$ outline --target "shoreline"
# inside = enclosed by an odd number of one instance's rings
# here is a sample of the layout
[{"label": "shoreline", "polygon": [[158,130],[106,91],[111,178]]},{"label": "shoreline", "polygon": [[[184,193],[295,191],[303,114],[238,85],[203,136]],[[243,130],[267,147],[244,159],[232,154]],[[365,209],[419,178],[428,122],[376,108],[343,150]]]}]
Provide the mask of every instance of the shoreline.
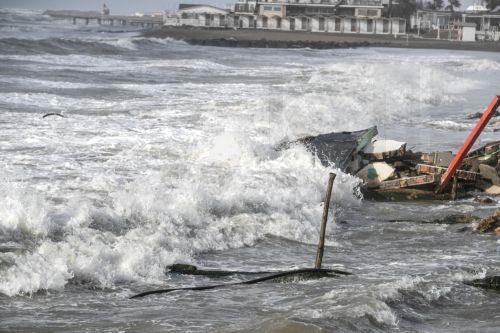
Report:
[{"label": "shoreline", "polygon": [[184,41],[192,45],[200,45],[226,47],[280,48],[302,48],[323,49],[369,47],[405,48],[420,49],[439,49],[454,50],[500,52],[500,42],[464,42],[444,40],[424,39],[402,36],[395,37],[391,35],[344,34],[332,33],[325,33],[298,31],[282,31],[251,29],[236,29],[189,27],[165,26],[156,30],[147,31],[141,34],[145,37],[162,38],[170,38]]}]

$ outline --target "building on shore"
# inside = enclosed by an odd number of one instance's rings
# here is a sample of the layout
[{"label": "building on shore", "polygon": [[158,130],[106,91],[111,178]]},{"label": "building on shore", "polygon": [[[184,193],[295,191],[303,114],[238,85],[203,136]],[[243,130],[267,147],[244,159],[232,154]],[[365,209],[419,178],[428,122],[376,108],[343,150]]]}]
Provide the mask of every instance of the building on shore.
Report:
[{"label": "building on shore", "polygon": [[451,11],[439,10],[417,10],[414,14],[410,16],[410,27],[414,30],[419,32],[423,32],[435,30],[440,29],[447,29],[454,21],[458,21],[460,17],[460,13],[455,13]]},{"label": "building on shore", "polygon": [[[423,37],[432,38],[469,41],[479,40],[490,41],[500,41],[500,6],[490,11],[482,5],[475,4],[470,6],[463,12],[456,12],[441,10],[417,10],[410,18],[410,27],[412,31]],[[472,30],[474,30],[474,38],[471,38]]]},{"label": "building on shore", "polygon": [[179,25],[204,27],[225,28],[267,29],[273,30],[360,34],[375,34],[398,35],[406,33],[406,20],[398,17],[383,17],[383,10],[389,1],[383,0],[241,0],[225,9],[207,5],[198,5],[180,4],[178,12],[171,14],[165,14],[164,25]]},{"label": "building on shore", "polygon": [[209,5],[199,5],[179,4],[179,10],[175,13],[169,13],[164,16],[164,25],[183,26],[197,26],[220,27],[226,27],[227,23],[226,21],[228,12],[226,10]]},{"label": "building on shore", "polygon": [[491,11],[488,11],[485,7],[480,8],[481,10],[472,11],[466,10],[466,12],[462,14],[462,22],[475,24],[477,28],[476,35],[476,40],[499,41],[500,39],[500,5]]}]

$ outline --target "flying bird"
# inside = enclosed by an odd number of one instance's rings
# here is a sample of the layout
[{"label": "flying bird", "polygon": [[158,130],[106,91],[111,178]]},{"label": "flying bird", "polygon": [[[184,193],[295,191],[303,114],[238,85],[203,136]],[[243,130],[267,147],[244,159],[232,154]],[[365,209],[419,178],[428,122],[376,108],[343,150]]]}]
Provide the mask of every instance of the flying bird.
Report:
[{"label": "flying bird", "polygon": [[52,112],[54,113],[48,113],[42,116],[44,117],[41,118],[45,118],[51,116],[57,116],[65,118],[64,117],[66,116],[62,115],[64,114],[58,113]]}]

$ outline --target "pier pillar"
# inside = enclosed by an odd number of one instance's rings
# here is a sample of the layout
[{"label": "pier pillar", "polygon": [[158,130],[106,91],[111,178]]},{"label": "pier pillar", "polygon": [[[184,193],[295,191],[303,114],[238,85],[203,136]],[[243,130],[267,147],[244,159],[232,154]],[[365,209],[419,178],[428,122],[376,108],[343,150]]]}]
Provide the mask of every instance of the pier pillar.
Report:
[{"label": "pier pillar", "polygon": [[114,24],[114,20],[112,19],[110,19],[110,25],[113,26]]},{"label": "pier pillar", "polygon": [[99,18],[98,17],[97,22],[100,26],[102,23],[102,22],[101,18]]},{"label": "pier pillar", "polygon": [[76,25],[76,17],[73,17],[72,20],[74,25]]},{"label": "pier pillar", "polygon": [[88,25],[89,23],[89,18],[86,18],[85,20],[85,24]]}]

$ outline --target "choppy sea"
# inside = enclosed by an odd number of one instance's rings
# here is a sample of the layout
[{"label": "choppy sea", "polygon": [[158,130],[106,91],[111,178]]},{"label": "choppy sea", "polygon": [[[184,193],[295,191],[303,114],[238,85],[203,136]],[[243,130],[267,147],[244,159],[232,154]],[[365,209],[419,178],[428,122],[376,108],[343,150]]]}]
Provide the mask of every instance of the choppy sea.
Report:
[{"label": "choppy sea", "polygon": [[[471,199],[436,203],[376,203],[361,199],[356,190],[359,179],[322,164],[301,145],[285,151],[275,151],[276,143],[327,132],[357,130],[377,125],[381,137],[404,141],[414,150],[456,150],[475,123],[465,115],[481,111],[500,90],[500,53],[370,48],[323,50],[246,49],[192,46],[180,41],[140,37],[140,31],[120,27],[88,26],[52,19],[36,11],[0,9],[0,332],[500,332],[500,294],[468,286],[462,282],[500,271],[500,237],[459,230],[462,226],[421,223],[451,214],[466,213],[485,216],[500,206],[480,204]],[[313,266],[326,182],[330,171],[337,171],[323,266],[354,272],[354,276],[287,283],[266,283],[198,292],[180,292],[132,300],[127,297],[148,289],[212,284],[214,279],[166,274],[165,267],[174,263],[189,263],[204,267],[253,271],[290,269]],[[500,138],[493,122],[482,135],[478,144]],[[65,117],[41,117],[50,112],[62,113]],[[238,276],[221,279],[225,283],[244,279]]]}]

